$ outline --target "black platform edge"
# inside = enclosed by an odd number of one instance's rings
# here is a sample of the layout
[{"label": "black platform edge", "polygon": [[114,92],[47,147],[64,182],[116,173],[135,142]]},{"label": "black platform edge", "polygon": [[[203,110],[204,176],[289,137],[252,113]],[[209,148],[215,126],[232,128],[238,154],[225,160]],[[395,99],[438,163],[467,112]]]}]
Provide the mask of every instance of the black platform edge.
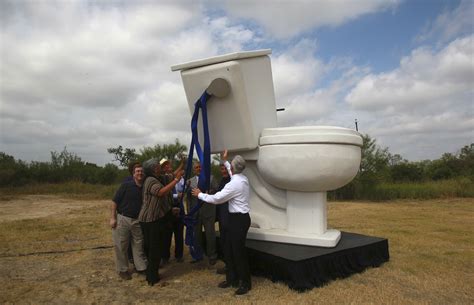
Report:
[{"label": "black platform edge", "polygon": [[370,267],[378,267],[389,260],[389,253],[388,240],[383,238],[367,236],[353,233],[342,232],[341,239],[336,248],[327,248],[285,244],[263,241],[248,240],[246,245],[250,268],[252,275],[265,277],[275,282],[285,282],[291,289],[301,292],[324,285],[333,280],[348,277],[353,274],[361,272]]}]

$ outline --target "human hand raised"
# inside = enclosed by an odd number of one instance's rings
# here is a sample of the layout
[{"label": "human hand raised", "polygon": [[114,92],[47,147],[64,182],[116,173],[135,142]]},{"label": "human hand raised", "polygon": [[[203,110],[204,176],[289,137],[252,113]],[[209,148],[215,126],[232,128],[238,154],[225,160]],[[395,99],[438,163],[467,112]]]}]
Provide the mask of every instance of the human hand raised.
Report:
[{"label": "human hand raised", "polygon": [[175,176],[175,177],[178,181],[182,178],[184,174],[184,170],[180,169],[182,170],[177,171],[176,175]]},{"label": "human hand raised", "polygon": [[226,161],[227,161],[228,154],[228,150],[226,148],[221,154],[221,160],[225,162]]}]

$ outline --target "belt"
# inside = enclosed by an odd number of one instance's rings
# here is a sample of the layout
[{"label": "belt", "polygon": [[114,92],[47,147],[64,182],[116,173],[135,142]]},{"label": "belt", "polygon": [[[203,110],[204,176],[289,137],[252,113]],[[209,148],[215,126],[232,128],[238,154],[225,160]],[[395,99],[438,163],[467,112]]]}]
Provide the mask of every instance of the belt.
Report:
[{"label": "belt", "polygon": [[139,217],[134,217],[126,215],[120,212],[117,212],[117,214],[120,214],[122,216],[134,219],[137,219]]}]

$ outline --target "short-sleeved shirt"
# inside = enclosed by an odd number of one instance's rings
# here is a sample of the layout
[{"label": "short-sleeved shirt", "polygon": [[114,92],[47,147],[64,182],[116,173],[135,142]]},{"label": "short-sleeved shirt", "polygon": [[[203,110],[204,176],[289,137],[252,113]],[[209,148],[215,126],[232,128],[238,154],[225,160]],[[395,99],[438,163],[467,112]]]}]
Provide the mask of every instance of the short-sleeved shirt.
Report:
[{"label": "short-sleeved shirt", "polygon": [[151,176],[146,178],[143,187],[143,203],[138,218],[140,222],[151,222],[155,221],[164,216],[171,210],[171,205],[169,202],[167,195],[160,197],[157,196],[157,194],[163,186],[161,182],[156,178]]},{"label": "short-sleeved shirt", "polygon": [[141,209],[142,203],[142,188],[136,184],[134,180],[130,180],[132,181],[123,182],[119,188],[116,192],[113,200],[117,205],[117,212],[122,215],[135,219],[138,218],[139,213]]}]

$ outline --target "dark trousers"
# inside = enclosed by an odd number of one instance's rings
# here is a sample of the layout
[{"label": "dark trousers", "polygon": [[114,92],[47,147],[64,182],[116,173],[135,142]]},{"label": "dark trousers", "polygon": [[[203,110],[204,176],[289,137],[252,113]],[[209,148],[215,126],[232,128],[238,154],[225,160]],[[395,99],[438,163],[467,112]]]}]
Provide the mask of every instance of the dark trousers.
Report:
[{"label": "dark trousers", "polygon": [[223,259],[227,269],[227,259],[225,255],[225,243],[228,238],[229,233],[228,223],[228,219],[226,219],[227,223],[225,223],[221,221],[219,221],[219,245],[223,255],[224,255],[224,258]]},{"label": "dark trousers", "polygon": [[233,283],[238,281],[240,285],[251,288],[251,281],[248,258],[245,245],[247,233],[251,222],[249,214],[233,213],[229,213],[229,230],[225,240],[225,244],[224,253],[227,266],[226,277],[226,281]]},{"label": "dark trousers", "polygon": [[175,218],[171,221],[169,230],[166,230],[166,235],[165,237],[162,258],[168,260],[170,259],[170,249],[173,235],[174,235],[175,247],[175,258],[179,259],[183,257],[183,249],[184,243],[183,234],[184,226],[183,222],[181,218]]},{"label": "dark trousers", "polygon": [[148,261],[148,265],[146,271],[146,278],[149,283],[157,283],[159,280],[159,265],[161,261],[161,256],[164,237],[166,221],[160,219],[153,222],[140,222],[144,238],[144,244],[145,254]]}]

